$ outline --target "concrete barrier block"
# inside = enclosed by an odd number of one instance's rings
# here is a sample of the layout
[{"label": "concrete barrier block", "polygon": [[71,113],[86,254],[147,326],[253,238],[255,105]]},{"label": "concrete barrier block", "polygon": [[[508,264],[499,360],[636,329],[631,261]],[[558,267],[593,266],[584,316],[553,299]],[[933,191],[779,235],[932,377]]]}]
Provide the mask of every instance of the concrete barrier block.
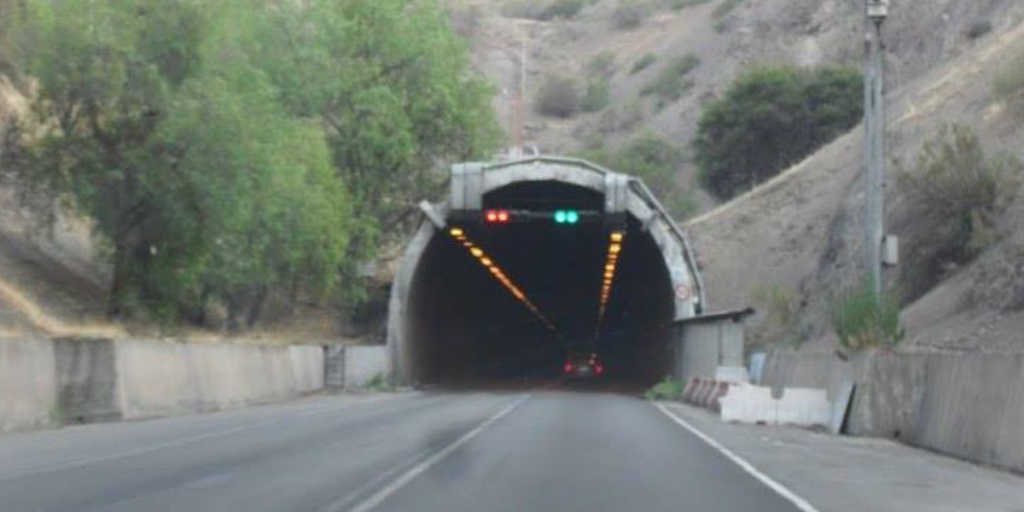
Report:
[{"label": "concrete barrier block", "polygon": [[749,382],[750,378],[747,369],[742,366],[720,366],[716,369],[715,376],[715,380],[722,382],[732,383]]},{"label": "concrete barrier block", "polygon": [[741,383],[730,387],[727,393],[720,400],[721,416],[723,421],[756,424],[760,423],[767,424],[775,424],[777,417],[777,402],[772,396],[770,388]]},{"label": "concrete barrier block", "polygon": [[826,390],[822,389],[798,388],[786,388],[783,395],[778,401],[778,410],[777,423],[802,426],[824,426],[828,424],[831,416],[831,405],[828,400]]}]

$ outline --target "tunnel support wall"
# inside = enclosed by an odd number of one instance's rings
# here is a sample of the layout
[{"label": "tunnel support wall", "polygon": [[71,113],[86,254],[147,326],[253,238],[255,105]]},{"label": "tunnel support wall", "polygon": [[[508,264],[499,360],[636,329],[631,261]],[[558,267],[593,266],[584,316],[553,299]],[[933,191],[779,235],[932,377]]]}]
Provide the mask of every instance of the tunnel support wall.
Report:
[{"label": "tunnel support wall", "polygon": [[701,316],[677,322],[675,328],[673,376],[681,382],[688,382],[693,378],[715,378],[718,367],[744,367],[745,329],[744,319],[751,314],[751,310]]}]

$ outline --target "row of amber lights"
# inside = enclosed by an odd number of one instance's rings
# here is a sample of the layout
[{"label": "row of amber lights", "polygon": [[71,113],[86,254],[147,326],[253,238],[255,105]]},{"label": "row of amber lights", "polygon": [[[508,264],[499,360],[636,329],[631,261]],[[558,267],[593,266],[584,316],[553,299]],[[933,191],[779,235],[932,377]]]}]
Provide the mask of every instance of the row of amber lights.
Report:
[{"label": "row of amber lights", "polygon": [[611,290],[623,245],[625,233],[621,232],[612,232],[610,235],[610,240],[607,257],[604,268],[602,287],[600,297],[600,304],[597,325],[599,330],[610,299]]},{"label": "row of amber lights", "polygon": [[449,230],[449,234],[465,248],[483,266],[490,272],[493,277],[532,313],[536,316],[543,325],[560,337],[560,332],[540,311],[529,299],[526,295],[488,255],[478,246],[468,239],[463,229],[458,227],[454,227]]}]

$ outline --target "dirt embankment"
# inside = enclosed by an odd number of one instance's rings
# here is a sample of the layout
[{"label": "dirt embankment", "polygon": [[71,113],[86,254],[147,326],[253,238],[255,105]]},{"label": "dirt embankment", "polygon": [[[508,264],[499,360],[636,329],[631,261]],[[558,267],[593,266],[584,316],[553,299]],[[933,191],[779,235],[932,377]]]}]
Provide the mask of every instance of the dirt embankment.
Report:
[{"label": "dirt embankment", "polygon": [[[796,302],[796,324],[786,335],[805,342],[805,349],[831,351],[835,345],[828,319],[834,296],[857,282],[864,270],[861,256],[863,187],[860,177],[863,138],[860,127],[758,189],[688,223],[703,266],[713,304],[727,307],[751,304],[762,289],[775,288],[787,291]],[[918,278],[941,283],[924,291],[903,313],[908,336],[903,350],[934,350],[1020,352],[1024,347],[1024,191],[1018,191],[1017,198],[999,223],[1001,240],[964,268],[946,269],[942,276],[921,276],[917,267],[925,263],[914,257],[929,238],[928,220],[913,216],[895,180],[890,179],[888,224],[891,233],[902,238],[902,262],[888,274],[891,282],[912,286]],[[1019,144],[1021,133],[1019,113],[1007,109],[994,99],[990,89],[993,74],[1024,52],[1024,25],[1017,25],[995,34],[977,47],[896,89],[890,97],[890,124],[891,158],[912,161],[925,139],[934,135],[943,124],[960,123],[974,127],[989,152],[1004,151],[1024,156]]]}]

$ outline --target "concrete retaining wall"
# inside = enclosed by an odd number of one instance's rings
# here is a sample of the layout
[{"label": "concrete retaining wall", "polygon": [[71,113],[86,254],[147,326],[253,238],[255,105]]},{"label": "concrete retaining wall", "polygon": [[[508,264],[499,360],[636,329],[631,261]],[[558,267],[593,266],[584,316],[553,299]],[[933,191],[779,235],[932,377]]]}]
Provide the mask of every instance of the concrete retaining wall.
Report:
[{"label": "concrete retaining wall", "polygon": [[831,355],[788,353],[771,353],[765,367],[765,383],[775,386],[797,386],[826,387],[832,397],[843,380],[855,381],[857,388],[851,405],[848,429],[851,434],[895,438],[908,443],[966,459],[1024,472],[1024,355],[948,354],[908,354],[872,352],[844,362]]},{"label": "concrete retaining wall", "polygon": [[58,385],[53,343],[30,339],[22,339],[0,339],[0,431],[12,430],[18,428],[33,428],[45,426],[53,423],[57,414],[58,392]]},{"label": "concrete retaining wall", "polygon": [[386,383],[391,369],[391,351],[387,345],[352,345],[348,346],[338,345],[326,346],[327,360],[327,387],[364,387],[377,376],[384,377]]},{"label": "concrete retaining wall", "polygon": [[324,352],[321,346],[266,346],[222,343],[200,344],[146,340],[72,339],[0,339],[0,430],[26,429],[70,423],[142,418],[229,408],[284,399],[319,390],[324,387]]}]

